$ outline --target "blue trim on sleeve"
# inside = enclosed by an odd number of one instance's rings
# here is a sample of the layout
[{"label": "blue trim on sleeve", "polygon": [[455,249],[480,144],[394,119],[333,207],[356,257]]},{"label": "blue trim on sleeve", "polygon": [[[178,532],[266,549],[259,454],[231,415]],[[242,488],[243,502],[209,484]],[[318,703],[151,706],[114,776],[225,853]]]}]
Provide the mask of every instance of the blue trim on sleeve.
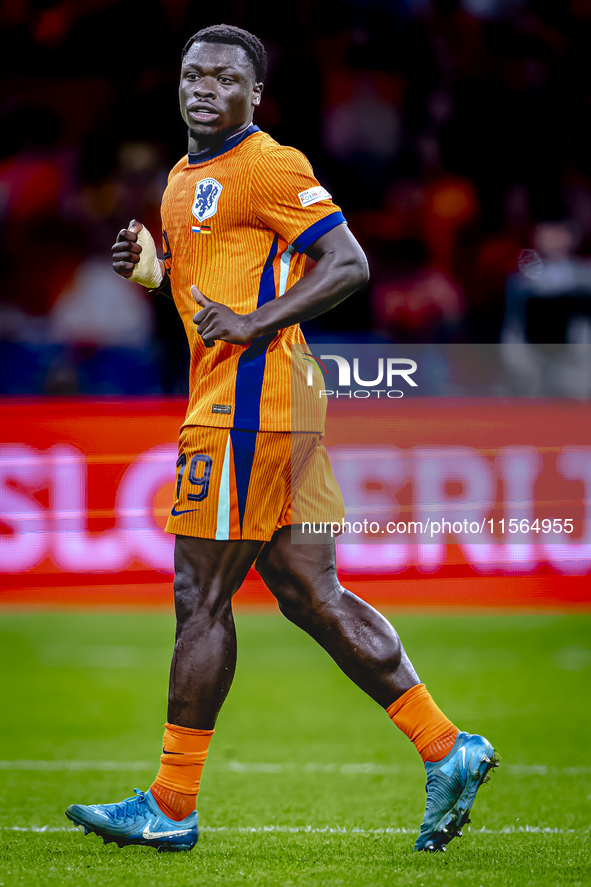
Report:
[{"label": "blue trim on sleeve", "polygon": [[303,232],[293,241],[293,245],[297,251],[301,254],[313,243],[324,234],[346,221],[344,216],[341,211],[336,210],[335,212],[319,220],[313,224]]}]

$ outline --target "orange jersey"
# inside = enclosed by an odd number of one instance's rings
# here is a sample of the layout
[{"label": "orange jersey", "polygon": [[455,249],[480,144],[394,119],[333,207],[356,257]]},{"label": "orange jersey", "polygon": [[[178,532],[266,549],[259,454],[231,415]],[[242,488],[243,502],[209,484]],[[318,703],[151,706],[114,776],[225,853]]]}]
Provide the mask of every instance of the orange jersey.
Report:
[{"label": "orange jersey", "polygon": [[[208,299],[227,305],[238,314],[247,314],[269,301],[282,296],[304,275],[305,251],[318,238],[345,221],[340,209],[314,177],[309,161],[297,150],[280,145],[253,125],[216,155],[186,155],[171,171],[161,207],[166,255],[174,300],[185,327],[191,351],[190,396],[185,425],[200,425],[256,431],[291,431],[292,345],[299,356],[308,349],[298,324],[264,336],[245,346],[218,342],[210,349],[205,347],[192,319],[198,309],[189,289],[194,283]],[[298,419],[298,430],[323,432],[323,411],[317,393],[303,423]],[[303,362],[295,372],[303,386],[306,382],[307,364]]]}]

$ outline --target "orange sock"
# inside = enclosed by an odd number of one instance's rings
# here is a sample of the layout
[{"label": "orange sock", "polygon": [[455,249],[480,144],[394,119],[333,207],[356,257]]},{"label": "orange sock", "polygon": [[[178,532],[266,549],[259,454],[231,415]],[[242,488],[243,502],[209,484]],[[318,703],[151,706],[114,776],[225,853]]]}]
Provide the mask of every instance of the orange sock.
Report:
[{"label": "orange sock", "polygon": [[160,769],[150,790],[159,807],[168,818],[177,821],[184,819],[195,810],[201,775],[207,756],[213,730],[201,730],[182,727],[166,723]]},{"label": "orange sock", "polygon": [[439,761],[447,755],[453,746],[459,730],[442,712],[435,703],[424,684],[420,683],[407,691],[386,710],[394,723],[415,745],[423,761]]}]

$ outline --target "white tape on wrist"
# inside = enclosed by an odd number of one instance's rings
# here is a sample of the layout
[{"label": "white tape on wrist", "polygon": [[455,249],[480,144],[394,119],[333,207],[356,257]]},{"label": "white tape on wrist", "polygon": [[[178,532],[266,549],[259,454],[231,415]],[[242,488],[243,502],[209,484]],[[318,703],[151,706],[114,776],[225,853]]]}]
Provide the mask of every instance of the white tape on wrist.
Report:
[{"label": "white tape on wrist", "polygon": [[137,243],[141,246],[142,250],[139,262],[135,267],[130,280],[151,289],[156,289],[162,282],[164,275],[163,264],[157,255],[155,243],[148,229],[144,225],[137,235]]}]

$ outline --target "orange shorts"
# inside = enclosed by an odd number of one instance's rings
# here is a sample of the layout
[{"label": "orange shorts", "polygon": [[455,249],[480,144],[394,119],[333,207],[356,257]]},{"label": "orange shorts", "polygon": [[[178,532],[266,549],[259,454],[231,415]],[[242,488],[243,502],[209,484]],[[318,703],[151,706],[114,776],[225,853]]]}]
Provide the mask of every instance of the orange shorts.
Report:
[{"label": "orange shorts", "polygon": [[304,522],[341,522],[344,517],[344,505],[340,490],[334,477],[326,449],[321,444],[322,437],[319,433],[259,432],[201,426],[186,426],[181,429],[174,504],[165,529],[168,533],[211,539],[269,541],[278,528]]}]

